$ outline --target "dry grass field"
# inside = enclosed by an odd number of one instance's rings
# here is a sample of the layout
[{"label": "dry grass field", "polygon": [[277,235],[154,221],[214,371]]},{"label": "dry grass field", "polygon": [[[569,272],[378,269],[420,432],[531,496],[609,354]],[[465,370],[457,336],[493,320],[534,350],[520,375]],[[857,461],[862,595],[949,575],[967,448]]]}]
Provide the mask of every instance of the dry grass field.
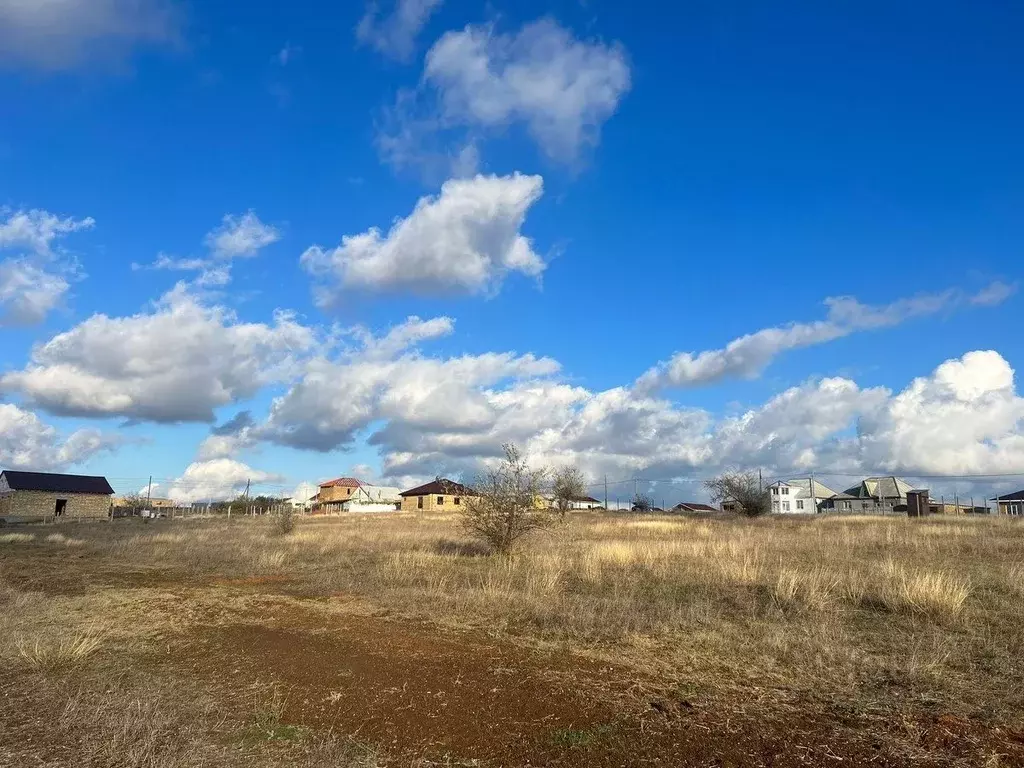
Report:
[{"label": "dry grass field", "polygon": [[580,514],[529,541],[513,559],[490,556],[461,536],[454,518],[395,515],[301,520],[292,535],[281,536],[269,519],[128,521],[0,530],[0,766],[353,766],[1024,765],[1024,525],[994,519],[698,519]]}]

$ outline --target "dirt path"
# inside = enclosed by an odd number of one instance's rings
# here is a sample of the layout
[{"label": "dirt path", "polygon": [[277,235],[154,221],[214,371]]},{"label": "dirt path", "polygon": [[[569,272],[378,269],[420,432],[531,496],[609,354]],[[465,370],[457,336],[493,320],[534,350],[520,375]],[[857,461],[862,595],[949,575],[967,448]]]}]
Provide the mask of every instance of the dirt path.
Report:
[{"label": "dirt path", "polygon": [[810,705],[801,709],[774,707],[770,698],[731,704],[691,701],[655,690],[653,681],[639,680],[626,669],[596,664],[565,653],[541,653],[475,635],[442,633],[429,626],[362,616],[336,616],[326,626],[323,617],[296,610],[285,617],[276,612],[272,627],[243,623],[197,630],[176,653],[192,673],[230,698],[258,683],[273,683],[287,700],[283,721],[308,728],[333,730],[379,749],[394,765],[577,766],[663,766],[982,765],[991,741],[999,740],[1000,766],[1024,765],[1024,742],[1015,734],[996,734],[951,717],[918,724],[922,753],[914,757],[892,751],[888,735],[907,725],[841,721]]}]

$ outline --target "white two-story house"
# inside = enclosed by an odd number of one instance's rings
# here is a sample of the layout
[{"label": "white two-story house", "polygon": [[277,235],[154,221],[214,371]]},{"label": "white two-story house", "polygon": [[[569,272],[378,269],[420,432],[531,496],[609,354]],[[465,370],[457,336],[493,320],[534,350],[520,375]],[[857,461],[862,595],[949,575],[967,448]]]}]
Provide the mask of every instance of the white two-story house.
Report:
[{"label": "white two-story house", "polygon": [[803,478],[776,482],[769,485],[768,490],[771,500],[771,512],[782,514],[814,514],[821,511],[825,501],[833,497],[837,494],[818,481],[810,478]]}]

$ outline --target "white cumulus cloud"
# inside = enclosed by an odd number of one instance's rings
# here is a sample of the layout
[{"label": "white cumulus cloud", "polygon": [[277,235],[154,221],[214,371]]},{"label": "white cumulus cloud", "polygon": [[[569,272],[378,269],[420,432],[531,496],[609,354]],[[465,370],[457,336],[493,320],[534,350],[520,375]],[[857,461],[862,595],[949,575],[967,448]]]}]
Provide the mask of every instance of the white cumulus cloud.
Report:
[{"label": "white cumulus cloud", "polygon": [[[188,503],[202,501],[216,501],[234,498],[241,494],[248,484],[252,486],[282,483],[284,478],[277,474],[255,469],[239,461],[227,457],[192,462],[179,477],[169,483],[167,494],[170,498],[180,503]],[[252,490],[251,495],[256,495],[257,490]]]},{"label": "white cumulus cloud", "polygon": [[54,427],[41,421],[37,415],[14,404],[0,403],[0,468],[45,471],[61,470],[84,461],[101,451],[111,449],[117,444],[116,440],[93,429],[81,429],[63,438]]},{"label": "white cumulus cloud", "polygon": [[0,262],[0,327],[7,326],[33,325],[42,322],[45,318],[59,303],[69,288],[69,284],[63,276],[49,272],[24,259],[7,259]]},{"label": "white cumulus cloud", "polygon": [[313,331],[299,324],[289,313],[277,312],[272,324],[239,322],[231,312],[219,306],[205,306],[181,284],[163,297],[151,311],[120,319],[98,314],[33,349],[31,362],[22,370],[0,375],[0,388],[16,391],[31,402],[54,413],[83,416],[117,416],[161,422],[213,421],[215,408],[252,395],[268,384],[289,377],[296,363],[315,343]]},{"label": "white cumulus cloud", "polygon": [[486,293],[497,289],[507,274],[516,271],[536,278],[547,266],[534,250],[531,240],[520,232],[529,209],[543,194],[543,178],[518,174],[508,176],[484,176],[446,181],[439,196],[421,198],[410,216],[397,220],[385,236],[376,227],[356,235],[344,236],[341,245],[331,250],[312,245],[301,257],[302,267],[327,284],[320,286],[317,297],[321,306],[333,304],[345,289],[361,288],[379,291],[404,291],[422,294]]},{"label": "white cumulus cloud", "polygon": [[430,147],[442,135],[456,134],[456,144],[466,146],[466,138],[500,133],[511,126],[522,125],[548,158],[573,165],[585,150],[598,144],[602,125],[613,115],[631,85],[630,67],[622,45],[579,39],[552,19],[546,18],[527,24],[514,34],[498,34],[492,25],[472,25],[444,34],[427,53],[422,80],[417,89],[401,91],[378,136],[378,146],[386,160],[399,167],[427,163],[438,153]]},{"label": "white cumulus cloud", "polygon": [[95,222],[92,218],[78,219],[60,216],[40,209],[24,210],[3,209],[0,213],[0,251],[14,251],[16,255],[0,260],[0,326],[30,325],[39,323],[59,304],[69,289],[69,277],[78,277],[75,262],[55,243],[61,238],[78,231],[92,228]]}]

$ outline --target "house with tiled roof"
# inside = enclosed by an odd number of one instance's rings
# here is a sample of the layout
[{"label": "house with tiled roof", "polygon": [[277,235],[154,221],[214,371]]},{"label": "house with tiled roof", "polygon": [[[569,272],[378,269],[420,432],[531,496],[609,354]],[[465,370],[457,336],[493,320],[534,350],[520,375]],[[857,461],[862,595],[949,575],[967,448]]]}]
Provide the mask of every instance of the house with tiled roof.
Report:
[{"label": "house with tiled roof", "polygon": [[361,485],[358,479],[350,477],[342,477],[320,483],[318,492],[312,499],[312,512],[317,513],[328,513],[342,511],[345,503],[351,499]]}]

